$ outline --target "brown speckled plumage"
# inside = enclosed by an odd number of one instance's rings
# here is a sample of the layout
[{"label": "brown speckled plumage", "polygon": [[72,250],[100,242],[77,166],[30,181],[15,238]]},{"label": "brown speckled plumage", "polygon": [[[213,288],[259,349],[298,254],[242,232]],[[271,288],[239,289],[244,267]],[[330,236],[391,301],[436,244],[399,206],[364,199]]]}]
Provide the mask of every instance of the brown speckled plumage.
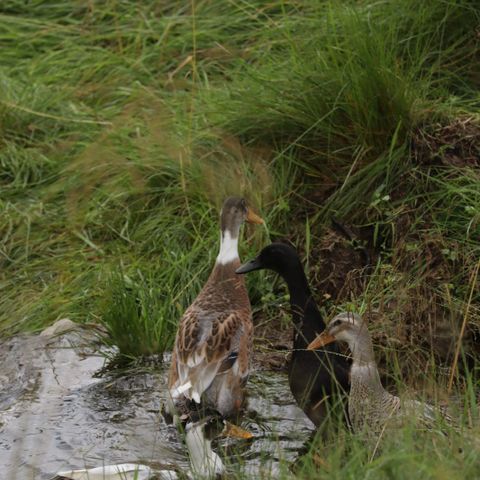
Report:
[{"label": "brown speckled plumage", "polygon": [[[180,362],[187,363],[189,358],[196,354],[203,354],[209,362],[217,362],[224,359],[234,350],[240,347],[240,336],[248,336],[247,342],[248,350],[242,352],[241,359],[248,358],[250,351],[252,329],[250,304],[243,277],[234,274],[235,268],[239,266],[239,262],[233,262],[227,266],[216,265],[209,278],[199,295],[185,312],[180,323],[175,344],[175,352]],[[242,362],[243,370],[245,374],[249,362]]]},{"label": "brown speckled plumage", "polygon": [[[233,415],[242,405],[244,394],[243,388],[249,371],[249,360],[252,342],[252,333],[251,308],[243,276],[235,275],[235,269],[241,264],[235,249],[241,223],[246,219],[248,210],[243,199],[227,199],[222,210],[222,247],[216,263],[205,285],[197,297],[185,312],[180,322],[175,342],[169,378],[169,389],[173,402],[173,408],[188,399],[200,403],[200,399],[210,407],[217,409],[222,415]],[[229,243],[226,253],[222,254],[225,243]]]}]

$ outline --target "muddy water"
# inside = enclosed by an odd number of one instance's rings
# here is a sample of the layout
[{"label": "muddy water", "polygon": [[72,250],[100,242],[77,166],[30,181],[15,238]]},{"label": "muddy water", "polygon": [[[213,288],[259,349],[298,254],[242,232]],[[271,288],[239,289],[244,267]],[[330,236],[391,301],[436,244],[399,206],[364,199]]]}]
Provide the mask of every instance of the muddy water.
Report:
[{"label": "muddy water", "polygon": [[[96,378],[95,374],[104,364],[104,356],[92,347],[92,335],[84,330],[76,330],[56,337],[40,336],[20,336],[0,343],[0,478],[45,480],[53,478],[58,471],[129,462],[147,464],[156,470],[171,469],[181,472],[189,472],[189,462],[180,436],[174,427],[166,423],[159,412],[166,396],[166,374],[165,370],[147,371],[135,371],[117,378]],[[254,372],[249,382],[250,401],[242,426],[250,430],[255,436],[254,441],[243,445],[233,454],[221,444],[215,447],[231,471],[241,471],[251,478],[276,478],[280,467],[279,459],[293,461],[312,430],[312,424],[296,406],[289,392],[286,375],[272,372]]]}]

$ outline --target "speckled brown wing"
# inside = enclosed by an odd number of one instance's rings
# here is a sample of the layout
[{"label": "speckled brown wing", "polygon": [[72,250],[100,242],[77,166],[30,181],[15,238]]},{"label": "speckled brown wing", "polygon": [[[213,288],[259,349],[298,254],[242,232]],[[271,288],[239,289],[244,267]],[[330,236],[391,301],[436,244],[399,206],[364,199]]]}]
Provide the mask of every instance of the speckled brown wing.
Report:
[{"label": "speckled brown wing", "polygon": [[176,365],[171,367],[177,369],[176,382],[169,384],[173,398],[183,395],[200,403],[200,397],[213,381],[217,373],[225,371],[229,368],[234,368],[236,376],[245,377],[248,373],[248,361],[252,330],[250,312],[246,310],[240,310],[218,313],[206,312],[192,306],[184,313],[177,335],[175,346]]},{"label": "speckled brown wing", "polygon": [[247,333],[243,325],[251,323],[249,315],[239,311],[230,314],[223,319],[219,319],[213,322],[211,334],[207,341],[206,355],[209,362],[221,362],[228,358],[232,352],[237,353],[240,346],[242,337]]},{"label": "speckled brown wing", "polygon": [[202,343],[199,338],[201,313],[203,313],[195,309],[190,307],[184,314],[179,325],[175,345],[177,360],[182,362],[187,363],[190,356],[194,355],[200,348]]}]

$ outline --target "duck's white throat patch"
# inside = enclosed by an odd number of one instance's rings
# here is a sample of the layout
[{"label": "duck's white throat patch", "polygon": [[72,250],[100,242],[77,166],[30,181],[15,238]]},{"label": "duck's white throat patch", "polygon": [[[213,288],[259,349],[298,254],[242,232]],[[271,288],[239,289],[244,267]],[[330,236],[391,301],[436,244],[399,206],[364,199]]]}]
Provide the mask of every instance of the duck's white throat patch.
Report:
[{"label": "duck's white throat patch", "polygon": [[229,230],[224,230],[223,235],[221,231],[221,241],[220,250],[216,260],[217,263],[224,265],[233,261],[239,258],[238,251],[238,237],[232,237]]}]

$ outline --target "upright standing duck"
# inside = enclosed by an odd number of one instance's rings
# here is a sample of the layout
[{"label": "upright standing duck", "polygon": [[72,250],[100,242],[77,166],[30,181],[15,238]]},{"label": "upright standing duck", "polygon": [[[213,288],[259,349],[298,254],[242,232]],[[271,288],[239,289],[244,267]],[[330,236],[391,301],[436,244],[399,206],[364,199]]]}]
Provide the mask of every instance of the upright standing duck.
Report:
[{"label": "upright standing duck", "polygon": [[257,257],[238,268],[237,273],[241,274],[260,269],[270,269],[279,274],[286,282],[289,290],[292,315],[294,326],[293,352],[289,367],[289,382],[291,391],[297,402],[314,424],[318,426],[322,424],[329,412],[329,406],[337,404],[339,400],[334,393],[348,391],[349,381],[349,365],[345,358],[340,354],[336,345],[315,352],[307,351],[307,347],[315,338],[318,332],[325,328],[325,323],[313,297],[305,274],[297,252],[293,247],[282,243],[272,243],[263,249]]},{"label": "upright standing duck", "polygon": [[191,401],[215,409],[223,416],[233,416],[242,406],[244,396],[244,387],[249,370],[249,359],[252,341],[252,330],[251,309],[244,279],[234,273],[239,266],[238,243],[241,225],[246,221],[260,225],[264,221],[250,209],[243,198],[229,197],[224,202],[221,213],[221,236],[220,249],[214,268],[200,293],[184,314],[180,322],[175,342],[169,376],[169,389],[171,400],[169,407],[170,412],[180,409]]}]

